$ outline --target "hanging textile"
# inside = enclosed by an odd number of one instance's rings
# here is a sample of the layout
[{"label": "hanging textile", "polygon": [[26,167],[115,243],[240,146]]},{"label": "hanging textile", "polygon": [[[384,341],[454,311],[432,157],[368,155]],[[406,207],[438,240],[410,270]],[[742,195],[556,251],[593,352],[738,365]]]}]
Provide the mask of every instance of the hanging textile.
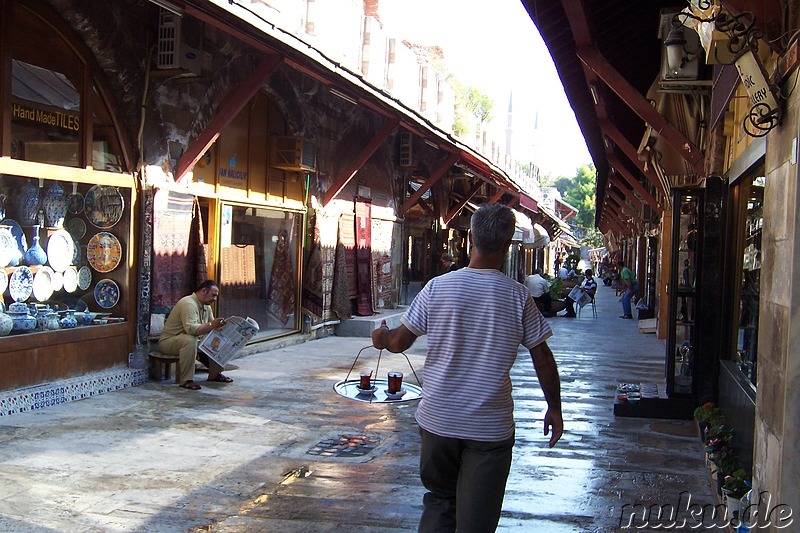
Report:
[{"label": "hanging textile", "polygon": [[351,318],[351,305],[350,292],[351,292],[347,267],[347,256],[345,247],[342,243],[338,243],[335,251],[334,274],[332,288],[332,312],[342,321]]},{"label": "hanging textile", "polygon": [[374,314],[372,302],[372,269],[371,236],[371,205],[368,201],[358,198],[355,203],[356,210],[355,219],[357,294],[357,315],[362,316],[369,316]]},{"label": "hanging textile", "polygon": [[195,197],[193,206],[194,214],[192,222],[191,231],[195,261],[195,286],[199,286],[204,281],[208,279],[207,264],[207,245],[205,241],[202,216],[198,199]]},{"label": "hanging textile", "polygon": [[279,233],[274,254],[274,259],[272,264],[271,275],[267,300],[267,312],[282,324],[286,325],[289,319],[289,315],[294,312],[295,304],[295,279],[288,239],[289,235],[287,230],[283,229]]},{"label": "hanging textile", "polygon": [[190,245],[193,209],[195,197],[191,195],[164,190],[160,190],[155,194],[154,203],[153,228],[153,244],[151,313],[167,313],[178,300],[196,289],[194,272],[196,267]]}]

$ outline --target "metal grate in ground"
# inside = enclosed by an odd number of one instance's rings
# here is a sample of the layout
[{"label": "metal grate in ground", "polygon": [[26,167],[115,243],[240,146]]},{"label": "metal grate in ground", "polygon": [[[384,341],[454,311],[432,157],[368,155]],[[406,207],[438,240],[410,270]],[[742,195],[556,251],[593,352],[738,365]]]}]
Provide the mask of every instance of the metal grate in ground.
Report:
[{"label": "metal grate in ground", "polygon": [[363,456],[375,449],[380,442],[380,438],[364,435],[343,435],[338,438],[333,438],[321,441],[306,452],[306,454],[329,457],[350,457]]}]

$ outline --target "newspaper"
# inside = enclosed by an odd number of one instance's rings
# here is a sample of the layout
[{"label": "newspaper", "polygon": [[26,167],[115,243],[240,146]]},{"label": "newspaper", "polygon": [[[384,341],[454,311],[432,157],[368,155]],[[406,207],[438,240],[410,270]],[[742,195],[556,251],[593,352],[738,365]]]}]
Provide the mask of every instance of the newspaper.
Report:
[{"label": "newspaper", "polygon": [[210,332],[200,343],[199,348],[201,350],[222,367],[234,357],[259,330],[257,322],[250,317],[244,318],[237,316],[228,317],[223,326]]}]

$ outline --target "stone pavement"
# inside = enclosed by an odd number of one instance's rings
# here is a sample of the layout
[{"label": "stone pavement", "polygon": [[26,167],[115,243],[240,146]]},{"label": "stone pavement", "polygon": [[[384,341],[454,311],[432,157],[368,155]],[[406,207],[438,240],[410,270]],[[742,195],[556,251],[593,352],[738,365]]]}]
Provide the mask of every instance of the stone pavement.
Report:
[{"label": "stone pavement", "polygon": [[[152,383],[32,412],[0,418],[0,531],[62,531],[379,532],[414,531],[421,511],[422,488],[417,477],[418,434],[412,417],[417,403],[371,404],[353,401],[333,393],[333,385],[346,377],[358,351],[370,344],[367,338],[331,337],[237,358],[233,384],[204,383],[201,392],[183,390],[172,383]],[[664,344],[652,335],[638,333],[636,321],[618,319],[621,309],[613,290],[602,285],[598,292],[598,319],[585,312],[581,319],[550,318],[555,334],[550,342],[560,368],[566,434],[555,448],[547,449],[541,421],[545,406],[529,357],[523,349],[512,373],[518,426],[515,456],[499,529],[504,531],[561,532],[620,531],[620,517],[637,503],[677,506],[684,490],[700,505],[714,501],[703,460],[702,449],[691,422],[613,417],[612,408],[618,381],[660,380],[664,370]],[[413,382],[406,360],[400,355],[383,353],[380,373],[399,369]],[[408,352],[411,363],[421,376],[426,342],[422,337]],[[357,369],[376,365],[378,352],[368,347],[361,355]]]}]

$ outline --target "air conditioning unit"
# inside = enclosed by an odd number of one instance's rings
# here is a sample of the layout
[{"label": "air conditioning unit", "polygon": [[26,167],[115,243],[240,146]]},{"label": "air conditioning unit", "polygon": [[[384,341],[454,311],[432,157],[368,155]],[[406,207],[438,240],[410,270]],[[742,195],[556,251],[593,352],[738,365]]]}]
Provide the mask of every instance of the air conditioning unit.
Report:
[{"label": "air conditioning unit", "polygon": [[414,166],[413,159],[413,141],[411,132],[405,130],[401,130],[398,135],[399,139],[399,146],[398,150],[399,160],[399,166],[404,167],[409,167]]},{"label": "air conditioning unit", "polygon": [[160,8],[156,63],[156,67],[161,70],[178,69],[185,69],[199,76],[202,70],[202,23],[189,20],[163,8]]},{"label": "air conditioning unit", "polygon": [[289,171],[310,171],[312,172],[316,170],[316,147],[312,144],[298,137],[273,137],[271,140],[270,151],[270,166]]}]

